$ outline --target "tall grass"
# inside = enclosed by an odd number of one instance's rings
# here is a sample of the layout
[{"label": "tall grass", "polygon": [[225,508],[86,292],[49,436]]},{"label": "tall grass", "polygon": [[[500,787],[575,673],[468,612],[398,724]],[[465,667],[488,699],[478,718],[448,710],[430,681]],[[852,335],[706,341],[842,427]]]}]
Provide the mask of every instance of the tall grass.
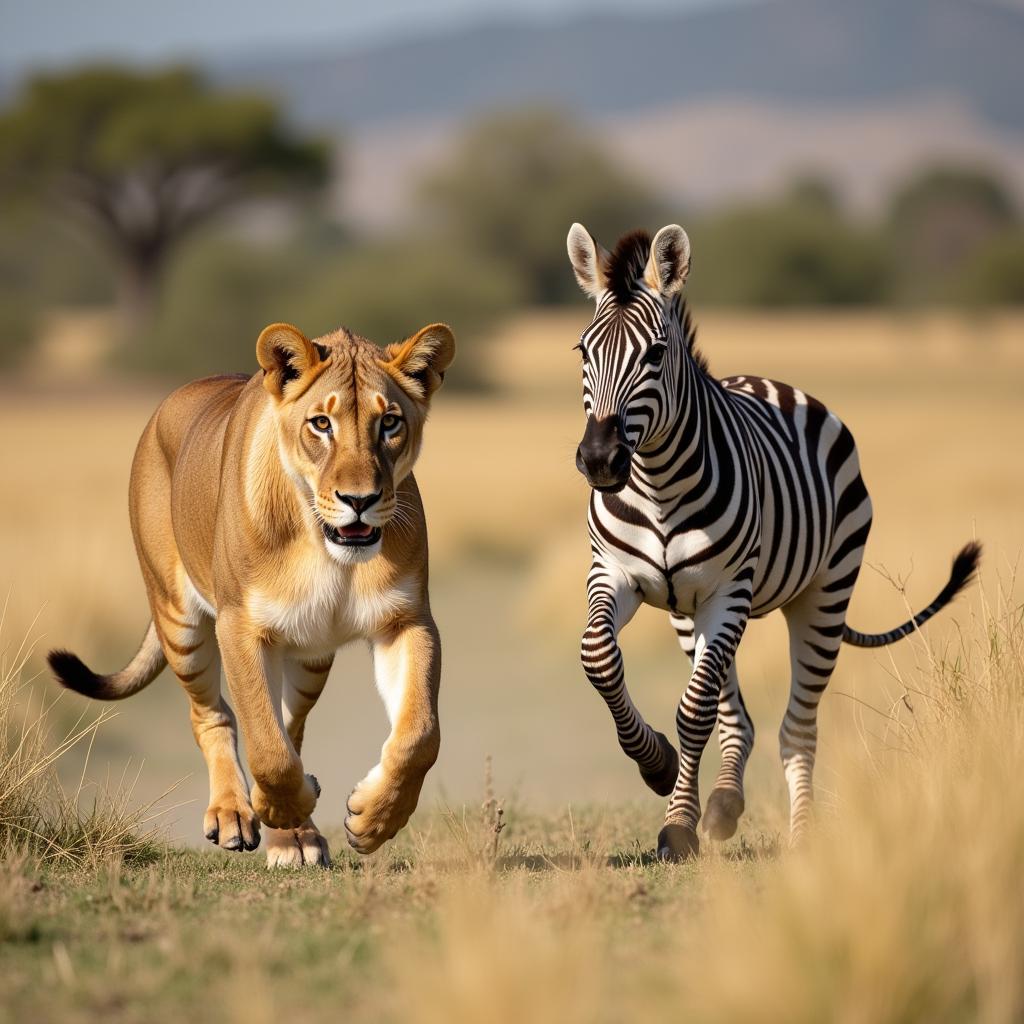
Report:
[{"label": "tall grass", "polygon": [[[895,676],[891,710],[881,710],[883,752],[859,759],[862,771],[850,770],[835,819],[825,823],[815,846],[779,863],[769,885],[727,882],[694,930],[702,937],[687,957],[690,977],[710,982],[693,986],[691,1003],[699,1019],[728,1020],[756,1014],[760,1020],[797,1021],[967,1020],[1018,1021],[1024,1011],[1024,797],[1017,785],[1024,769],[1024,619],[1019,606],[984,610],[949,650],[935,651],[919,640],[923,661],[914,677]],[[731,955],[718,959],[711,951],[729,949]]]},{"label": "tall grass", "polygon": [[[392,955],[392,1019],[407,1021],[596,1021],[684,1019],[705,1022],[758,1022],[1013,1021],[1024,1018],[1024,745],[1024,609],[1006,604],[983,610],[950,648],[935,651],[918,636],[919,667],[912,675],[893,675],[892,705],[864,711],[864,731],[874,736],[844,759],[834,810],[824,811],[811,844],[775,858],[744,861],[723,851],[707,850],[697,863],[681,869],[613,870],[593,859],[581,870],[541,879],[524,872],[496,882],[488,875],[450,880],[442,895],[433,936],[414,935]],[[612,921],[604,919],[610,906],[620,907]]]},{"label": "tall grass", "polygon": [[[89,719],[84,713],[66,729],[56,728],[53,713],[61,695],[49,699],[33,692],[34,678],[25,678],[27,666],[33,653],[32,645],[25,641],[17,645],[0,645],[0,857],[6,858],[29,853],[37,858],[68,863],[99,862],[115,855],[133,863],[153,858],[157,849],[152,806],[137,807],[132,797],[133,784],[126,774],[116,783],[94,788],[86,783],[87,756],[77,787],[69,792],[61,783],[58,771],[60,761],[71,749],[85,743],[90,748],[98,730],[112,715],[105,711]],[[3,637],[4,615],[0,614],[0,644]]]}]

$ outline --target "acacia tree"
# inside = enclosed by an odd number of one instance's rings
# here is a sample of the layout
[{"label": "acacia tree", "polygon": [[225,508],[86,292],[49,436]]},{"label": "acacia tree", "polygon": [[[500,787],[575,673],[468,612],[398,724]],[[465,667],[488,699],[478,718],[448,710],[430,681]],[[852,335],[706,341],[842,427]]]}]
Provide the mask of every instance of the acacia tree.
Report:
[{"label": "acacia tree", "polygon": [[313,189],[324,181],[328,170],[327,150],[323,143],[291,134],[274,102],[256,95],[215,91],[193,70],[178,68],[149,73],[114,67],[93,67],[66,74],[40,76],[30,81],[14,104],[0,118],[0,172],[10,183],[42,198],[54,211],[67,212],[85,222],[110,250],[118,267],[128,321],[135,327],[151,313],[163,270],[175,246],[193,229],[230,205],[252,196]]}]

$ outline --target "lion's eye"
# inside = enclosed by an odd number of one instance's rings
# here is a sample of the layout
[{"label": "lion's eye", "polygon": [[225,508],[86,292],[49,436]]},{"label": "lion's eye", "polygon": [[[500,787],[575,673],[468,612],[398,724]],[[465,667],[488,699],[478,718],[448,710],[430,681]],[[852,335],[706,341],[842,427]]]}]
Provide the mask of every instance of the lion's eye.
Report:
[{"label": "lion's eye", "polygon": [[380,423],[382,432],[386,435],[394,434],[398,429],[402,421],[398,415],[392,414],[386,414],[381,419]]},{"label": "lion's eye", "polygon": [[318,415],[309,421],[312,426],[317,432],[327,434],[331,433],[332,429],[332,423],[329,417],[325,415]]}]

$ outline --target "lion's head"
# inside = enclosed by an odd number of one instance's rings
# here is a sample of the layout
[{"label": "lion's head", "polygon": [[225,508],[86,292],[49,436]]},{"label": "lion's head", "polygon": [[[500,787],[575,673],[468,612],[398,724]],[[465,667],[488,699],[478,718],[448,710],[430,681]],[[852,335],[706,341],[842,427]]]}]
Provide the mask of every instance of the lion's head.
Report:
[{"label": "lion's head", "polygon": [[290,324],[273,324],[260,333],[256,353],[264,374],[264,386],[273,399],[279,452],[284,468],[315,515],[329,555],[343,564],[367,560],[379,552],[383,527],[399,512],[398,484],[413,470],[430,402],[454,356],[455,342],[451,329],[441,323],[427,326],[405,341],[382,348],[343,329],[311,341]]}]

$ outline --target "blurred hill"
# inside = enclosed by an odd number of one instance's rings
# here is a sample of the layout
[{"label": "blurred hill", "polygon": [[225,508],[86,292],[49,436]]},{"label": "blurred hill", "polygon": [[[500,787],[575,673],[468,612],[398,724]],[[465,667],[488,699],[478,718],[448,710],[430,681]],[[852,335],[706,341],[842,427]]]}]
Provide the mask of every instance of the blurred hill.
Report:
[{"label": "blurred hill", "polygon": [[[958,96],[919,96],[874,105],[797,104],[739,98],[679,101],[660,107],[587,119],[594,135],[618,163],[655,187],[678,219],[695,210],[775,194],[795,178],[812,175],[829,181],[856,212],[876,216],[894,187],[923,167],[939,162],[990,167],[1024,205],[1024,135],[982,121]],[[436,119],[361,126],[348,133],[344,188],[335,191],[334,207],[339,218],[369,231],[397,229],[414,217],[418,197],[415,186],[425,173],[444,163],[464,126],[458,119]]]},{"label": "blurred hill", "polygon": [[[394,338],[427,319],[457,323],[461,338],[482,337],[513,310],[580,300],[564,256],[565,225],[580,219],[608,244],[631,226],[685,222],[699,254],[690,289],[695,302],[726,307],[936,306],[987,309],[1024,301],[1024,9],[1018,0],[719,0],[671,10],[657,10],[539,15],[536,3],[501,9],[504,22],[486,21],[481,6],[429,31],[410,22],[373,45],[340,42],[309,19],[302,44],[282,41],[271,54],[239,42],[189,50],[196,64],[174,69],[130,60],[25,71],[0,119],[0,365],[28,368],[36,341],[77,367],[61,314],[77,307],[101,313],[119,298],[123,324],[106,350],[122,367],[178,377],[251,364],[253,338],[268,320],[292,319],[317,332],[343,323],[374,338]],[[224,216],[205,185],[211,145],[198,101],[213,106],[237,102],[262,112],[286,137],[317,151],[319,172],[300,192],[260,172]],[[189,233],[164,230],[189,204],[195,186],[216,204]],[[79,180],[85,166],[102,201],[91,217],[65,224],[65,209],[80,214]],[[162,186],[150,186],[159,154],[181,194],[169,222]],[[111,244],[104,209],[125,220],[124,245]],[[219,117],[218,138],[231,151],[238,118]],[[169,82],[189,83],[185,93],[151,106]],[[190,153],[189,176],[178,172],[181,145]],[[147,289],[130,287],[141,266]]]},{"label": "blurred hill", "polygon": [[763,0],[667,13],[581,15],[555,22],[492,22],[351,51],[236,57],[217,62],[211,72],[225,82],[272,90],[302,122],[345,133],[351,158],[339,214],[368,229],[396,227],[408,216],[415,198],[411,184],[446,153],[464,117],[484,110],[532,105],[557,106],[585,118],[622,162],[646,173],[675,205],[704,206],[771,190],[792,175],[809,171],[827,175],[853,203],[875,206],[895,180],[929,159],[975,161],[998,169],[1024,198],[1024,16],[1024,10],[984,0]]},{"label": "blurred hill", "polygon": [[623,113],[675,102],[741,97],[803,103],[872,104],[925,94],[959,95],[979,118],[1024,133],[1024,108],[1018,101],[1024,87],[1024,12],[981,0],[771,0],[767,2],[729,4],[679,13],[586,16],[551,24],[508,23],[476,25],[429,39],[408,39],[357,52],[227,61],[218,70],[225,77],[272,87],[287,97],[296,115],[320,125],[356,126],[419,117],[458,116],[489,108],[557,101],[585,114]]}]

